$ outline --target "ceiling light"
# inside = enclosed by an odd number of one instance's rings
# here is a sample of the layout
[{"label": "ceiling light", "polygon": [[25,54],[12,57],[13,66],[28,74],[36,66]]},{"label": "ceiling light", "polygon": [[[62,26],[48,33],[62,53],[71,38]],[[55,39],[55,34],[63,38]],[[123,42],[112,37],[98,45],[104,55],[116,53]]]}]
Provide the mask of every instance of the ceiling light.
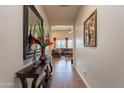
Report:
[{"label": "ceiling light", "polygon": [[71,31],[67,32],[70,34],[73,32]]}]

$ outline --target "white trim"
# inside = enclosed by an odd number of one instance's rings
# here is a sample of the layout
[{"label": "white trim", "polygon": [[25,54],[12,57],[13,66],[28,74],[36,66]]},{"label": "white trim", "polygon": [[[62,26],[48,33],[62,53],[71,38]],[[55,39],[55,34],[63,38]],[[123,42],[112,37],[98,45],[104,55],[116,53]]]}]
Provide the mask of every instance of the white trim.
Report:
[{"label": "white trim", "polygon": [[78,73],[83,81],[87,88],[91,88],[91,87],[84,77],[80,72],[78,68],[75,66],[75,68]]},{"label": "white trim", "polygon": [[0,88],[14,88],[14,83],[0,83]]}]

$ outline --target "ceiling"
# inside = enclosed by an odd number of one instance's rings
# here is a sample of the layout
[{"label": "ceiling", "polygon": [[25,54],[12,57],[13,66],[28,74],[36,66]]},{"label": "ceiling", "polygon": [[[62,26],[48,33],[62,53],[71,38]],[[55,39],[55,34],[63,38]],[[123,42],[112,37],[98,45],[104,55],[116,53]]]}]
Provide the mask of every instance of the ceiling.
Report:
[{"label": "ceiling", "polygon": [[47,16],[49,21],[51,25],[73,25],[79,12],[80,8],[80,6],[78,5],[45,5],[43,6],[46,13],[46,17]]},{"label": "ceiling", "polygon": [[73,30],[73,25],[52,25],[51,28],[51,30],[58,30],[56,31],[60,30],[65,31],[69,31]]}]

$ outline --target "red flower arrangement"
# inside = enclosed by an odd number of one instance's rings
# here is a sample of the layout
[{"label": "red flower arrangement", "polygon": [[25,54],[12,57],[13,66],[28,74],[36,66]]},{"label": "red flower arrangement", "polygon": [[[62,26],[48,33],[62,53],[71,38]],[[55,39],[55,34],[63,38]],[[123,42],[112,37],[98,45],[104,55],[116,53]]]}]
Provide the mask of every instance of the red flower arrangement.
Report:
[{"label": "red flower arrangement", "polygon": [[[41,53],[42,51],[40,58],[39,59],[43,64],[45,62],[46,58],[45,51],[45,47],[48,46],[52,45],[53,43],[50,39],[49,33],[46,33],[45,38],[44,36],[44,32],[40,24],[38,24],[39,28],[39,31],[36,32],[38,32],[38,36],[40,37],[36,38],[31,36],[32,37],[30,37],[32,45],[37,44],[39,44],[41,48]],[[34,30],[35,30],[35,29],[34,28]]]},{"label": "red flower arrangement", "polygon": [[[43,31],[43,28],[41,26],[38,22],[38,25],[37,25],[39,29],[38,29],[38,31],[36,31],[36,29],[35,28],[36,28],[36,24],[35,27],[33,28],[33,33],[37,32],[38,35],[38,38],[32,37],[32,36],[30,37],[31,38],[31,41],[33,46],[36,43],[36,44],[39,44],[41,46],[41,49],[42,47],[45,47],[49,45],[52,45],[53,44],[50,39],[49,33],[46,33],[45,37],[44,37],[44,31]],[[30,30],[32,30],[31,28]],[[30,32],[31,32],[31,31]]]},{"label": "red flower arrangement", "polygon": [[35,43],[35,40],[32,39],[32,45],[36,44]]}]

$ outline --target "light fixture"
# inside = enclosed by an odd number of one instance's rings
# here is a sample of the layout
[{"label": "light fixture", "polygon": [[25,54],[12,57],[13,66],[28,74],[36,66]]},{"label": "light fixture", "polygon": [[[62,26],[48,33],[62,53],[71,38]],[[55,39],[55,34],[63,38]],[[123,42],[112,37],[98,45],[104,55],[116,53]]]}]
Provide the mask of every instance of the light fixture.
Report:
[{"label": "light fixture", "polygon": [[71,31],[67,32],[70,34],[73,32]]}]

